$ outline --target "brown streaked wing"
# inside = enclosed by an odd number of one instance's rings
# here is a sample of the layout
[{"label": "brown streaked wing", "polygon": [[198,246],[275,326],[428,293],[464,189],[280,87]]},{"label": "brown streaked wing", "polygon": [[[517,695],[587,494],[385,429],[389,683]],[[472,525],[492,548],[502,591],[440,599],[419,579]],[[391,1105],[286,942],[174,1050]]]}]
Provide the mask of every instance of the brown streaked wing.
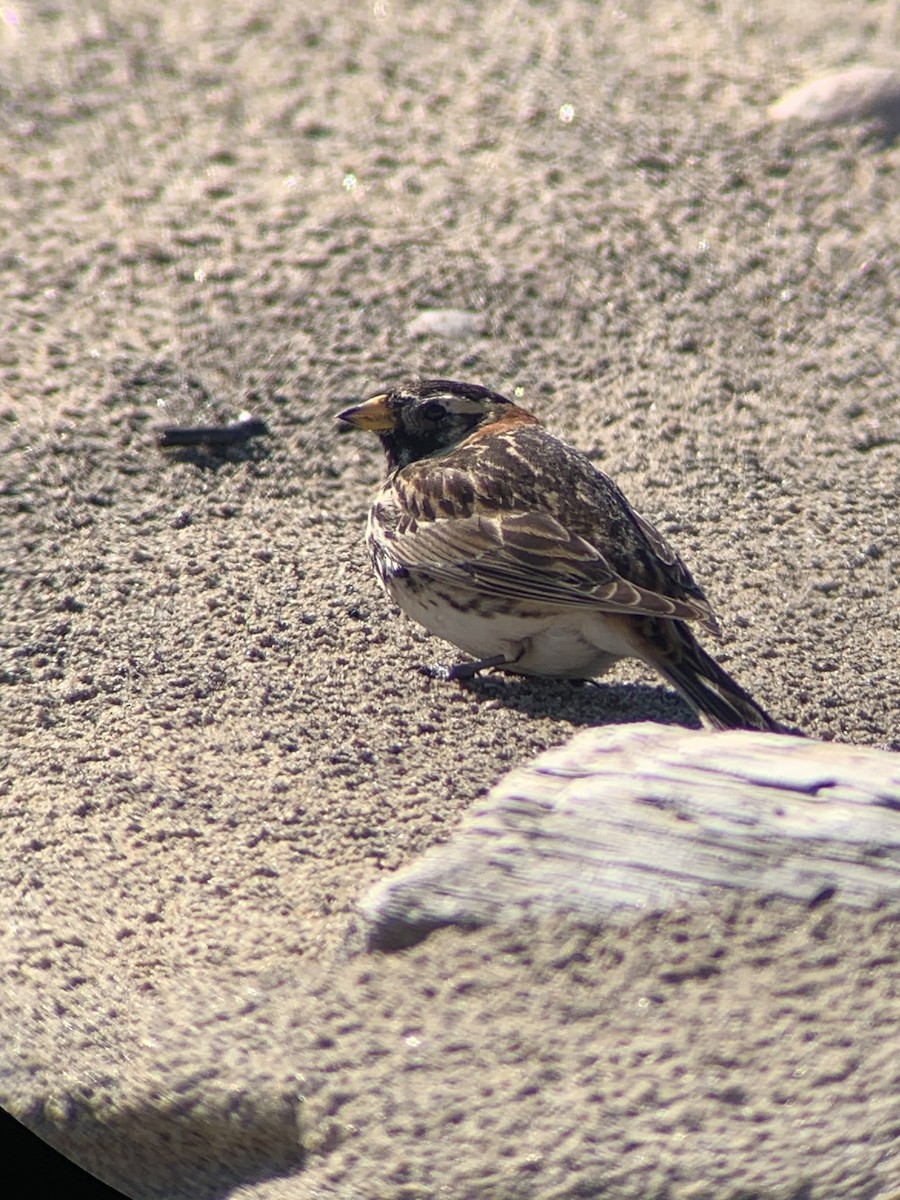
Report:
[{"label": "brown streaked wing", "polygon": [[505,598],[565,606],[595,606],[606,611],[670,617],[707,624],[711,615],[704,598],[658,592],[633,583],[614,571],[602,554],[584,539],[568,532],[554,517],[545,513],[509,513],[473,516],[424,522],[406,517],[392,530],[383,529],[382,536],[392,558],[410,570],[421,570],[439,582]]},{"label": "brown streaked wing", "polygon": [[[439,518],[440,537],[467,543],[456,548],[446,545],[442,555],[432,546],[432,572],[443,565],[478,586],[505,594],[545,596],[547,602],[601,605],[613,611],[643,612],[698,621],[715,635],[720,631],[708,601],[677,554],[656,529],[634,511],[618,487],[582,455],[537,426],[526,425],[476,444],[470,437],[436,466],[426,460],[396,474],[387,486],[401,514],[396,534],[424,533],[433,514]],[[455,533],[449,528],[468,518],[476,523]],[[484,525],[501,520],[501,527]],[[478,580],[471,574],[477,564]]]}]

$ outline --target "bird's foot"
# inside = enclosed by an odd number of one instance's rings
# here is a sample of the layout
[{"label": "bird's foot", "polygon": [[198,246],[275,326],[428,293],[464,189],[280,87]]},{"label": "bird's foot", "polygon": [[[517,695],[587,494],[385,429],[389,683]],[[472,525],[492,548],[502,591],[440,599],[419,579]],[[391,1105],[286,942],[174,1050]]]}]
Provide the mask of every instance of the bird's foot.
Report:
[{"label": "bird's foot", "polygon": [[471,679],[482,670],[509,664],[510,660],[501,654],[484,659],[456,664],[446,670],[446,679],[450,681]]},{"label": "bird's foot", "polygon": [[421,665],[416,669],[422,674],[429,678],[445,682],[452,681],[467,681],[472,679],[480,672],[484,670],[513,664],[517,660],[508,658],[501,653],[484,659],[464,662],[448,666],[443,664]]}]

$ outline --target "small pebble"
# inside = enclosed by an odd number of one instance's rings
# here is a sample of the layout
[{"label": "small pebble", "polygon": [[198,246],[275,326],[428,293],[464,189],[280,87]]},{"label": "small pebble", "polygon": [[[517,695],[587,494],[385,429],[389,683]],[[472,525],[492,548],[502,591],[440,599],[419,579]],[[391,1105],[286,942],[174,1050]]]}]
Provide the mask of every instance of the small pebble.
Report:
[{"label": "small pebble", "polygon": [[447,338],[462,340],[480,335],[485,331],[485,319],[481,314],[455,309],[428,309],[420,312],[408,325],[407,332],[412,336],[424,336],[435,335]]}]

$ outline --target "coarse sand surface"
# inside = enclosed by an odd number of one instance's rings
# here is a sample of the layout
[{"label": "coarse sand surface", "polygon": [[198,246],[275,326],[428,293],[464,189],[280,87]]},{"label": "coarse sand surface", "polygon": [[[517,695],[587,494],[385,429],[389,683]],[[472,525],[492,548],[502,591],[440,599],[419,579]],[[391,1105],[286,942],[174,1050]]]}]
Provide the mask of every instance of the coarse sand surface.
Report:
[{"label": "coarse sand surface", "polygon": [[[711,599],[726,633],[711,650],[771,713],[815,738],[899,749],[898,326],[899,146],[869,121],[829,125],[770,121],[768,106],[802,80],[858,61],[897,67],[897,4],[563,1],[318,3],[109,0],[90,4],[8,3],[0,15],[0,814],[1,1105],[74,1159],[135,1199],[404,1200],[895,1200],[900,1193],[900,922],[896,911],[803,910],[765,896],[645,917],[627,929],[582,928],[552,917],[511,929],[444,930],[398,955],[349,955],[346,941],[361,894],[437,841],[512,767],[588,725],[651,720],[692,725],[692,713],[655,675],[625,663],[599,687],[488,676],[467,686],[424,672],[454,652],[401,618],[379,591],[364,552],[365,510],[384,468],[376,440],[338,431],[333,414],[366,394],[412,373],[470,380],[511,395],[604,468],[675,545]],[[230,449],[163,453],[156,440],[162,426],[224,424],[246,412],[265,421],[270,435]]]}]

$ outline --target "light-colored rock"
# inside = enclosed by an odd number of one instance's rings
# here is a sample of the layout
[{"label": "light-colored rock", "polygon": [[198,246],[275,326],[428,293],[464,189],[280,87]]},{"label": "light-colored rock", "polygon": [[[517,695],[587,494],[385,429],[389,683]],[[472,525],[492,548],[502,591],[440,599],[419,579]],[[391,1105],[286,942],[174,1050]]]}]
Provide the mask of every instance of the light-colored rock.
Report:
[{"label": "light-colored rock", "polygon": [[769,117],[774,121],[798,120],[810,124],[832,124],[879,120],[895,132],[900,126],[900,71],[868,65],[859,65],[816,78],[786,92],[769,110]]},{"label": "light-colored rock", "polygon": [[588,730],[508,776],[447,842],[375,888],[361,905],[372,948],[411,945],[439,926],[513,923],[524,917],[561,911],[590,922],[624,921],[648,911],[662,911],[721,889],[770,893],[808,904],[833,896],[834,902],[859,908],[900,893],[900,760],[891,753],[770,734],[698,732],[647,723]]}]

